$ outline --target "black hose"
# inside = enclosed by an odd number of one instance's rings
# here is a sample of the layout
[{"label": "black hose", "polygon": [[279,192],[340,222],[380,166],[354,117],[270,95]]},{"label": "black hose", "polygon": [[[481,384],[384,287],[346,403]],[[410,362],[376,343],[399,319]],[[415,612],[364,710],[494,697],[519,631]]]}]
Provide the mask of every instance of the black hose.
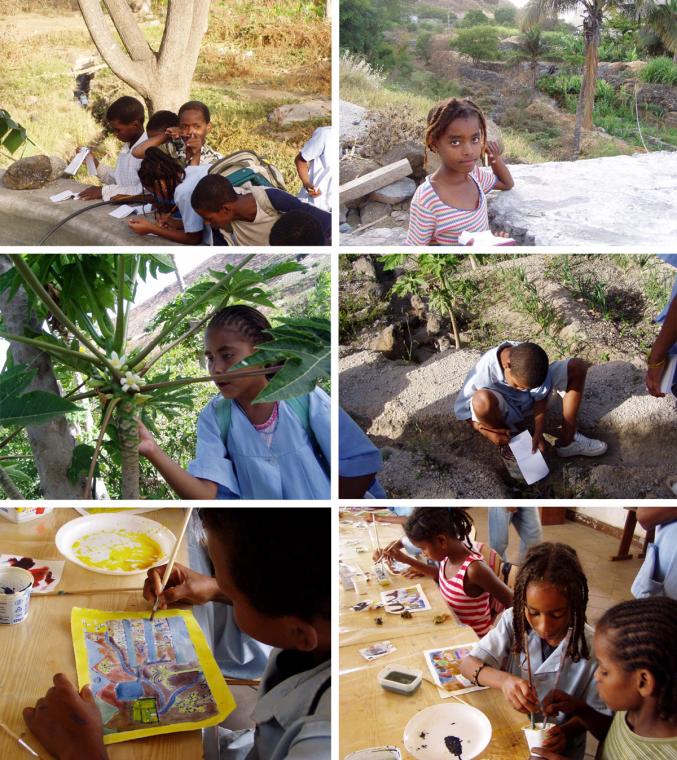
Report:
[{"label": "black hose", "polygon": [[67,222],[77,216],[91,209],[110,204],[116,203],[116,201],[110,200],[108,201],[101,201],[84,207],[70,214],[56,225],[50,229],[47,233],[36,245],[43,245],[47,239]]}]

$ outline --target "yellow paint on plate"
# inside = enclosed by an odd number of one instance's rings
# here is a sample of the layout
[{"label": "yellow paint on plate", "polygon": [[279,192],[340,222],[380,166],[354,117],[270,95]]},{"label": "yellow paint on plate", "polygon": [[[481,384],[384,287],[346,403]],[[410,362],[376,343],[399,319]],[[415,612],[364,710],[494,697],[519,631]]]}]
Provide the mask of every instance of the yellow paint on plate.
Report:
[{"label": "yellow paint on plate", "polygon": [[90,567],[111,571],[122,571],[127,572],[147,569],[159,563],[164,554],[160,546],[148,534],[130,531],[123,529],[109,529],[84,536],[73,544],[72,551],[79,561]]}]

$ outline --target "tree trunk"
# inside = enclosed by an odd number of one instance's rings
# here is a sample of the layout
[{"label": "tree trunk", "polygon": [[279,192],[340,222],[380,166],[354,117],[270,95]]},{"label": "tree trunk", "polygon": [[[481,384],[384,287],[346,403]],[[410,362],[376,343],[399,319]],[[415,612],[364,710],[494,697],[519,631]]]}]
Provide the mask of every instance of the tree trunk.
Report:
[{"label": "tree trunk", "polygon": [[24,500],[24,497],[15,484],[8,473],[0,466],[0,487],[5,493],[8,499]]},{"label": "tree trunk", "polygon": [[593,114],[596,86],[598,63],[598,51],[603,18],[602,11],[596,5],[587,11],[583,21],[584,37],[584,66],[576,116],[576,123],[574,133],[574,156],[578,156],[580,149],[582,130],[591,130],[593,126]]},{"label": "tree trunk", "polygon": [[132,399],[124,400],[118,404],[115,414],[122,462],[121,477],[122,481],[120,499],[140,499],[140,475],[138,445],[139,445],[138,426],[136,415],[137,408]]},{"label": "tree trunk", "polygon": [[455,347],[457,350],[461,348],[461,343],[455,316],[453,312],[452,308],[448,308],[448,312],[452,328],[452,332],[454,339],[455,343]]},{"label": "tree trunk", "polygon": [[[80,499],[82,484],[71,484],[66,474],[70,465],[75,441],[65,416],[60,416],[43,425],[28,426],[26,430],[39,476],[41,489],[45,498],[60,499]],[[49,355],[31,346],[10,342],[10,349],[14,362],[29,364],[38,373],[27,390],[43,390],[60,395],[60,391]],[[11,333],[23,335],[28,327],[33,331],[40,331],[40,325],[29,307],[25,291],[20,287],[10,301],[7,290],[0,294],[0,309],[6,329]],[[13,267],[8,256],[0,254],[0,275]]]},{"label": "tree trunk", "polygon": [[[159,109],[167,109],[175,111],[190,98],[190,88],[202,40],[207,29],[210,1],[206,0],[169,0],[160,50],[156,54],[148,44],[126,0],[103,0],[103,8],[100,0],[78,0],[83,18],[97,50],[116,76],[133,88],[144,100],[150,114]],[[121,47],[109,23],[110,18],[126,50]],[[108,10],[109,16],[105,15],[104,8]]]}]

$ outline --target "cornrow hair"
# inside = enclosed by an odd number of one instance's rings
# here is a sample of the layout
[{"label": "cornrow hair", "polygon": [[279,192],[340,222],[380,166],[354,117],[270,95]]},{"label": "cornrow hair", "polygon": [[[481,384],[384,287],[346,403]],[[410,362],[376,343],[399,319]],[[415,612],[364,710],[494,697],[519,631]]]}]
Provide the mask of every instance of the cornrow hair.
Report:
[{"label": "cornrow hair", "polygon": [[172,200],[176,189],[185,177],[185,171],[180,164],[159,148],[152,147],[147,150],[138,170],[139,179],[144,188],[157,195],[156,189],[159,183],[164,182],[166,189],[166,200]]},{"label": "cornrow hair", "polygon": [[427,118],[427,126],[424,139],[424,166],[427,168],[428,150],[432,150],[433,144],[443,135],[447,128],[455,119],[476,116],[479,122],[482,144],[482,153],[486,149],[487,135],[486,119],[481,109],[472,100],[452,98],[433,107],[429,112]]},{"label": "cornrow hair", "polygon": [[608,609],[597,624],[597,631],[614,632],[609,638],[614,658],[627,673],[642,669],[650,670],[656,681],[657,716],[662,720],[674,721],[677,714],[677,651],[674,647],[677,637],[677,601],[667,597],[648,597],[623,602]]},{"label": "cornrow hair", "polygon": [[472,519],[464,509],[455,507],[420,507],[414,509],[403,526],[405,533],[410,540],[417,541],[429,541],[435,536],[441,534],[451,536],[463,542],[468,548],[472,550],[472,543],[469,538],[473,525]]},{"label": "cornrow hair", "polygon": [[254,345],[269,341],[271,338],[267,332],[271,327],[266,317],[254,308],[244,305],[234,305],[222,309],[214,314],[207,326],[207,331],[222,328],[233,330],[239,333]]},{"label": "cornrow hair", "polygon": [[588,659],[591,654],[585,637],[586,611],[588,600],[588,583],[576,552],[572,547],[561,543],[544,542],[533,547],[529,550],[516,578],[513,600],[513,619],[514,641],[512,651],[516,656],[524,652],[524,635],[529,629],[525,614],[526,595],[529,584],[542,582],[551,584],[559,589],[568,601],[572,633],[565,655],[571,658],[573,662],[578,662],[581,658]]}]

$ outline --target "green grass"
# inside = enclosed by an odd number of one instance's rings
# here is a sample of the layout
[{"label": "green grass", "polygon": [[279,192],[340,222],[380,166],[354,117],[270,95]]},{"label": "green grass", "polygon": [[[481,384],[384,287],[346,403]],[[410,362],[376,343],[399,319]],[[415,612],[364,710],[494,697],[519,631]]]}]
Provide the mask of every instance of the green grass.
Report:
[{"label": "green grass", "polygon": [[667,57],[663,56],[650,59],[640,72],[638,77],[643,81],[649,83],[677,86],[677,62]]}]

